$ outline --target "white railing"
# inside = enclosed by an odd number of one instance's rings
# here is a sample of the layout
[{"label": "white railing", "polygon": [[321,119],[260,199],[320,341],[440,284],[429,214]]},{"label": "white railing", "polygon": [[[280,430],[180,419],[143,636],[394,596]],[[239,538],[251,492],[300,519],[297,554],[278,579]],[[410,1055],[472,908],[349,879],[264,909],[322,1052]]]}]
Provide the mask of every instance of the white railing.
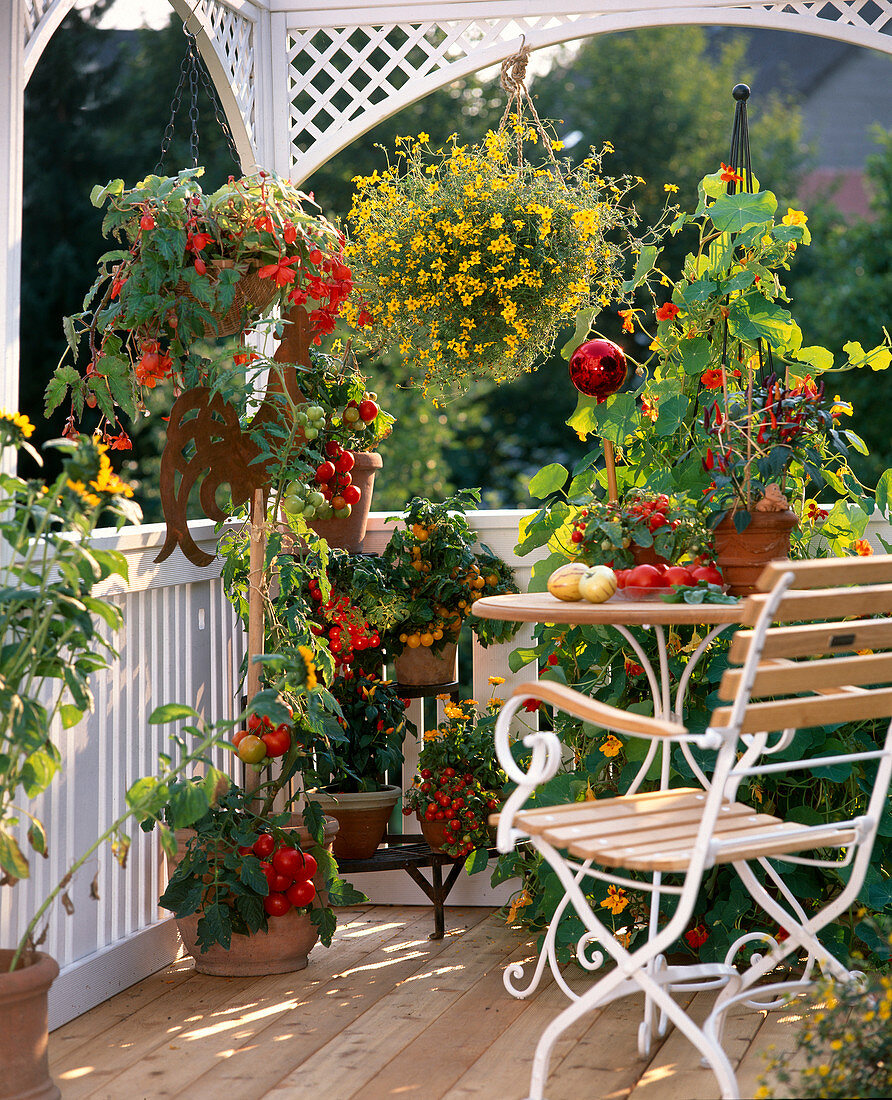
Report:
[{"label": "white railing", "polygon": [[[164,540],[163,525],[148,525],[119,532],[100,532],[94,541],[124,553],[129,563],[129,584],[115,577],[103,590],[121,606],[125,624],[113,642],[121,656],[111,669],[94,677],[95,710],[75,729],[51,731],[64,759],[62,773],[35,808],[49,832],[49,859],[32,859],[32,878],[0,893],[0,943],[11,945],[33,911],[68,866],[123,810],[125,790],[135,779],[154,772],[158,753],[168,748],[170,729],[148,726],[146,718],[157,705],[175,701],[191,704],[209,719],[232,716],[238,706],[238,671],[245,640],[223,591],[216,564],[200,570],[178,553],[159,565],[153,562]],[[164,881],[156,834],[143,834],[135,824],[127,830],[133,842],[125,871],[120,869],[107,848],[74,881],[68,891],[75,912],[68,917],[60,905],[52,912],[43,948],[56,958],[63,970],[51,993],[51,1026],[57,1026],[166,964],[177,954],[178,943],[173,923],[156,903]],[[469,517],[481,539],[511,562],[521,512],[479,512]],[[421,890],[402,872],[363,876],[356,884],[378,902],[425,903]],[[488,675],[507,675],[507,645],[474,652],[474,690],[479,698],[489,698]],[[459,904],[496,904],[505,894],[491,895],[485,873],[457,888],[452,899]],[[366,549],[382,551],[390,532],[383,515],[372,515]],[[207,551],[214,549],[214,525],[207,521],[190,524],[194,539]],[[417,746],[406,745],[408,779],[414,774]],[[425,728],[421,701],[416,701],[410,715],[421,731]],[[518,582],[524,588],[531,564],[518,562]],[[231,755],[220,753],[219,766],[232,766]],[[94,881],[98,900],[90,896]]]}]

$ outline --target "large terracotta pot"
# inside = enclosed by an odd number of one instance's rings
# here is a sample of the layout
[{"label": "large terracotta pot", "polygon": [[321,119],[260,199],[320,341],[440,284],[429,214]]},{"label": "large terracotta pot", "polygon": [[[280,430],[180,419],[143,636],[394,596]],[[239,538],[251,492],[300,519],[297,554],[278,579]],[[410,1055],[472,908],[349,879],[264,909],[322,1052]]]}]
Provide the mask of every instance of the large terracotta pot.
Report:
[{"label": "large terracotta pot", "polygon": [[47,998],[50,987],[59,972],[58,964],[49,956],[38,951],[34,955],[34,962],[11,973],[7,970],[15,953],[11,950],[0,950],[0,1077],[0,1099],[5,1100],[59,1100],[61,1093],[50,1077],[48,1066],[48,1029]]},{"label": "large terracotta pot", "polygon": [[398,684],[409,686],[444,686],[455,682],[457,678],[457,644],[448,642],[439,652],[432,652],[431,648],[420,646],[414,649],[407,648],[394,659],[394,672]]},{"label": "large terracotta pot", "polygon": [[732,595],[745,596],[753,593],[759,576],[768,562],[789,557],[791,532],[798,522],[796,515],[789,510],[781,512],[752,512],[750,524],[742,531],[737,530],[730,515],[726,515],[714,530],[714,538],[717,562]]},{"label": "large terracotta pot", "polygon": [[[233,934],[228,950],[217,943],[203,953],[198,946],[197,929],[200,913],[176,919],[177,928],[186,950],[194,958],[196,972],[218,976],[256,976],[291,972],[303,969],[308,965],[308,956],[318,939],[318,931],[308,912],[291,909],[284,916],[268,917],[268,931],[247,935]],[[177,854],[168,858],[170,872],[174,870],[184,856],[188,839],[195,834],[191,829],[176,830]],[[290,830],[302,847],[309,847],[314,842],[305,827],[296,823]],[[324,827],[325,848],[330,852],[338,827],[336,820],[326,820]],[[323,872],[319,870],[314,878],[317,894],[325,901]]]},{"label": "large terracotta pot", "polygon": [[307,525],[318,535],[326,540],[331,547],[343,549],[353,553],[360,552],[366,532],[376,472],[382,467],[382,457],[376,452],[355,452],[355,464],[351,472],[353,483],[361,492],[360,500],[353,506],[349,516],[342,519],[335,518],[310,522]]},{"label": "large terracotta pot", "polygon": [[337,859],[366,859],[371,857],[381,842],[394,807],[401,793],[400,787],[389,785],[378,791],[364,792],[335,792],[311,791],[307,793],[308,799],[318,802],[324,814],[337,820],[339,829],[333,844],[333,853]]}]

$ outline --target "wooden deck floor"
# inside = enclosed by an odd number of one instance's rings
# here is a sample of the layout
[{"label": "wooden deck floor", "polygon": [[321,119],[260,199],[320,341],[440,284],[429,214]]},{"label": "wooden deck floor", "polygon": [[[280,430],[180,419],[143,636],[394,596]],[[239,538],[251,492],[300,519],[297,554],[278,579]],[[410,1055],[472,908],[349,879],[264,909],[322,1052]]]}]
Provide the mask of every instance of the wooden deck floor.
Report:
[{"label": "wooden deck floor", "polygon": [[[315,948],[306,971],[264,978],[214,978],[195,974],[190,958],[173,964],[54,1032],[50,1039],[51,1066],[64,1099],[143,1100],[181,1096],[196,1100],[301,1100],[305,1098],[383,1100],[519,1100],[526,1095],[534,1045],[542,1029],[567,1001],[548,977],[529,1001],[516,1001],[505,992],[501,978],[507,962],[531,957],[531,946],[487,909],[447,909],[447,937],[430,942],[430,908],[369,906],[343,911],[332,949]],[[648,1061],[639,1059],[635,1045],[641,998],[628,998],[592,1015],[564,1036],[555,1051],[547,1093],[549,1100],[711,1100],[718,1095],[714,1075],[701,1067],[689,1041],[672,1029]],[[790,1012],[766,1014],[743,1010],[728,1020],[726,1049],[740,1065],[741,1096],[752,1097],[764,1067],[762,1054],[772,1042],[780,1049],[792,1048],[798,1017]],[[711,994],[699,993],[695,1010],[705,1015]]]}]

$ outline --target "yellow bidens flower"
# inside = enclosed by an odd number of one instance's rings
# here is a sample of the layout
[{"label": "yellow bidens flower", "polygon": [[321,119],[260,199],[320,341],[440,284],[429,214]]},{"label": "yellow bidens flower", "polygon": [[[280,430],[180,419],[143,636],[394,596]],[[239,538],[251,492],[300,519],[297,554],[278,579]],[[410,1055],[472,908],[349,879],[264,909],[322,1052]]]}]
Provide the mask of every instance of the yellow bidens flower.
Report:
[{"label": "yellow bidens flower", "polygon": [[488,679],[488,683],[492,686],[499,686],[505,683],[505,678],[500,676],[490,676]]},{"label": "yellow bidens flower", "polygon": [[100,446],[100,468],[96,478],[89,485],[98,492],[122,495],[127,498],[133,498],[133,489],[114,471],[108,458],[104,452],[106,448]]},{"label": "yellow bidens flower", "polygon": [[304,661],[305,665],[305,687],[308,692],[316,688],[318,681],[313,651],[310,647],[303,645],[298,645],[297,649]]},{"label": "yellow bidens flower", "polygon": [[28,439],[33,433],[35,429],[26,414],[18,413],[9,413],[0,409],[0,421],[5,422],[17,431],[13,434],[16,434],[22,439]]}]

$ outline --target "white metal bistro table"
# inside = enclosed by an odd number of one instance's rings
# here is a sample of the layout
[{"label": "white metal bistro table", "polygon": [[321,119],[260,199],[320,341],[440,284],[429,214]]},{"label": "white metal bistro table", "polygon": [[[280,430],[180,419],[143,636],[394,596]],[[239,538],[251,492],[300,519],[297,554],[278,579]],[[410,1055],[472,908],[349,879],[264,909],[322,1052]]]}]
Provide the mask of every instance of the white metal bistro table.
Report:
[{"label": "white metal bistro table", "polygon": [[[710,644],[727,628],[741,622],[742,600],[735,604],[702,604],[668,603],[661,600],[630,600],[618,594],[600,605],[582,601],[560,601],[548,593],[524,593],[485,597],[473,603],[472,613],[482,618],[570,626],[609,626],[617,632],[632,649],[645,672],[653,699],[655,718],[683,721],[684,702],[691,676]],[[505,972],[505,986],[514,997],[528,997],[538,985],[547,964],[563,992],[573,1001],[580,996],[568,985],[558,965],[555,939],[560,920],[570,900],[566,894],[552,917],[530,981],[521,989],[514,982],[524,978],[524,965],[516,963]],[[672,683],[666,629],[678,626],[706,627],[706,632],[691,654],[676,685]],[[661,749],[660,787],[666,789],[670,779],[670,746],[653,741],[626,794],[637,791],[649,771],[657,751]],[[649,1052],[654,1027],[662,1035],[666,1020],[655,1021],[653,1004],[648,998],[639,1035],[639,1049],[644,1056]],[[683,981],[678,986],[689,990],[715,988],[727,979],[721,975],[710,977],[710,966],[691,967],[692,980]],[[658,657],[656,668],[631,630],[634,626],[650,628],[655,636]],[[658,928],[661,875],[655,873],[648,935],[654,935]],[[691,753],[689,744],[679,746],[698,782],[706,789],[710,781]],[[600,964],[598,958],[588,964],[585,950],[591,940],[586,932],[576,950],[580,964],[593,970]],[[581,880],[587,867],[578,872]]]}]

